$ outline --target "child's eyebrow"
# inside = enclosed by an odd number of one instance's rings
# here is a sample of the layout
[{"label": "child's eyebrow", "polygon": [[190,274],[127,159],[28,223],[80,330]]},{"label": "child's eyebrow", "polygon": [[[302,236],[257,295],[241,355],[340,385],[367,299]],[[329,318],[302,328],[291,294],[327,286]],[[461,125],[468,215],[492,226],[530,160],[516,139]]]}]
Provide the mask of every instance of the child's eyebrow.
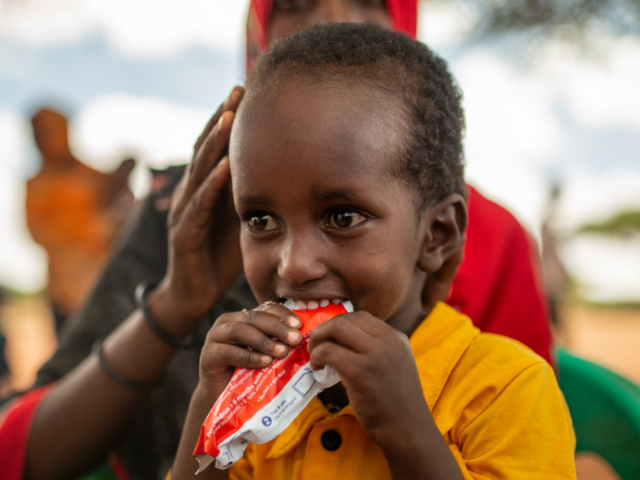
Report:
[{"label": "child's eyebrow", "polygon": [[332,190],[328,191],[315,192],[314,196],[316,200],[325,200],[323,201],[332,200],[341,200],[349,202],[355,201],[358,197],[352,193],[341,190]]},{"label": "child's eyebrow", "polygon": [[273,202],[267,195],[245,195],[239,197],[237,203],[247,207],[258,206],[262,208],[267,208],[271,206]]}]

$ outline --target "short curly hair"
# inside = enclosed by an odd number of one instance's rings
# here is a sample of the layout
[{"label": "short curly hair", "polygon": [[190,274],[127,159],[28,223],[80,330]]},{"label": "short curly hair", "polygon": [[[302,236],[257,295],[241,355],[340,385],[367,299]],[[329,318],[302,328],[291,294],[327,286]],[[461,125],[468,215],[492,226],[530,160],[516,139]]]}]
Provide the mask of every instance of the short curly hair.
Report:
[{"label": "short curly hair", "polygon": [[461,93],[445,62],[427,47],[403,34],[385,29],[372,23],[360,24],[334,23],[313,26],[276,42],[264,53],[247,79],[248,92],[269,91],[280,81],[308,77],[315,82],[329,80],[344,82],[357,82],[379,88],[400,98],[409,130],[393,173],[417,186],[422,209],[435,203],[456,192],[466,197],[467,191],[463,178],[464,162],[463,138],[465,125]]}]

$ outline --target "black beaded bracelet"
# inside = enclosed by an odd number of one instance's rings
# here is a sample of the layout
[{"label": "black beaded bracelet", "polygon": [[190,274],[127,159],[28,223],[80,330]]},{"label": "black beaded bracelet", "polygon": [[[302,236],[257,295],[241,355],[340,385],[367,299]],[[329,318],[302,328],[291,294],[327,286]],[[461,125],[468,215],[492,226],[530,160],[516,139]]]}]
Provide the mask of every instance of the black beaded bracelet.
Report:
[{"label": "black beaded bracelet", "polygon": [[167,343],[175,348],[184,349],[192,347],[196,340],[195,335],[192,334],[183,339],[177,339],[164,329],[153,317],[148,310],[146,303],[146,298],[149,291],[157,286],[153,284],[148,284],[143,282],[138,285],[135,292],[135,298],[137,306],[142,312],[147,323],[154,332]]},{"label": "black beaded bracelet", "polygon": [[103,341],[102,339],[98,339],[94,344],[91,351],[96,355],[98,362],[100,368],[104,374],[116,383],[124,387],[136,390],[145,391],[153,387],[158,382],[154,382],[151,384],[145,384],[128,379],[119,374],[106,364],[102,353]]}]

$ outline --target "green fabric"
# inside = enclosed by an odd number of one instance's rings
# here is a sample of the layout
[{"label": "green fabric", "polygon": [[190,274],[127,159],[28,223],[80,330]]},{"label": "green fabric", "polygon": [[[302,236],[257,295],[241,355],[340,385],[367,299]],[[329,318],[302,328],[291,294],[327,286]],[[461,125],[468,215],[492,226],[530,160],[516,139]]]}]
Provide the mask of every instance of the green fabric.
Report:
[{"label": "green fabric", "polygon": [[118,480],[117,476],[113,473],[107,463],[105,463],[88,474],[77,479],[78,480]]},{"label": "green fabric", "polygon": [[607,460],[623,480],[640,480],[640,386],[602,367],[572,355],[564,350],[558,350],[559,383],[567,402],[573,420],[577,442],[576,452],[595,452]]}]

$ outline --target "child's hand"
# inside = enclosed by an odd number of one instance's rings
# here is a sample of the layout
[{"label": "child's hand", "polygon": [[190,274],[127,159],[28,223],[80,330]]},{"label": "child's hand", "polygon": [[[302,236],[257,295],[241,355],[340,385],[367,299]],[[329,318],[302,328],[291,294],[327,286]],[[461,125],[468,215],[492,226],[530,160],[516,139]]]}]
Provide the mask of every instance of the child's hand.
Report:
[{"label": "child's hand", "polygon": [[298,317],[287,308],[278,304],[266,303],[253,310],[223,314],[209,331],[200,359],[200,388],[206,399],[212,406],[229,382],[236,368],[263,368],[271,364],[274,358],[282,358],[287,355],[289,346],[296,346],[303,340],[299,329],[303,325]]},{"label": "child's hand", "polygon": [[149,298],[149,310],[165,326],[169,325],[176,335],[186,335],[197,325],[200,320],[225,293],[241,272],[241,255],[239,245],[239,225],[228,186],[230,176],[228,157],[224,157],[229,139],[234,116],[244,93],[244,88],[236,87],[224,103],[212,117],[194,147],[194,155],[173,195],[168,222],[169,246],[169,260],[166,276]]},{"label": "child's hand", "polygon": [[421,422],[430,420],[431,416],[424,397],[416,365],[407,336],[366,312],[360,311],[338,316],[317,327],[311,335],[309,343],[312,369],[320,369],[327,365],[332,366],[338,373],[359,422],[372,439],[384,449],[391,442],[398,444],[398,438],[410,442],[426,430]]}]

